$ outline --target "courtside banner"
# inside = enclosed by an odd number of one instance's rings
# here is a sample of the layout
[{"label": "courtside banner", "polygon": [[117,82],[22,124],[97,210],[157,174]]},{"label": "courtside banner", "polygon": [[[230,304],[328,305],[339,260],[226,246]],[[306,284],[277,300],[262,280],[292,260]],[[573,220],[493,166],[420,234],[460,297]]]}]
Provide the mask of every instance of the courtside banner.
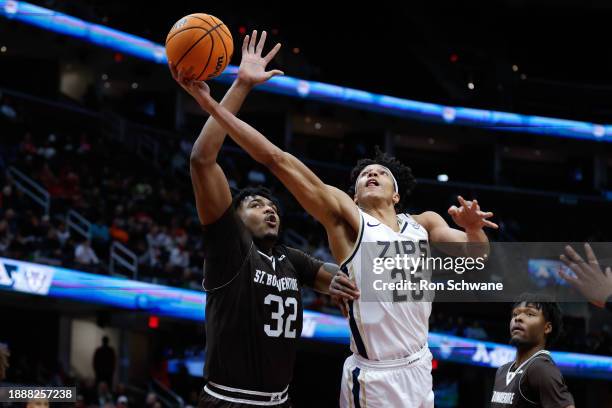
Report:
[{"label": "courtside banner", "polygon": [[[141,311],[158,315],[192,320],[202,323],[205,317],[204,311],[206,295],[202,292],[152,284],[123,278],[99,275],[5,258],[0,258],[0,297],[3,292],[13,292],[67,299],[89,303],[103,304],[112,307]],[[514,359],[514,350],[511,346],[432,332],[429,332],[429,345],[434,356],[440,360],[458,363],[496,368]],[[553,358],[565,375],[612,380],[612,357],[604,356],[562,352],[552,352]],[[302,337],[311,339],[348,345],[350,334],[347,321],[343,317],[305,310]],[[200,364],[198,359],[194,363]]]},{"label": "courtside banner", "polygon": [[[67,299],[89,303],[94,303],[131,310],[138,310],[158,315],[200,321],[205,320],[205,311],[206,293],[198,291],[178,288],[121,278],[82,272],[64,268],[43,265],[4,258],[0,258],[0,290],[11,291]],[[304,311],[302,337],[335,342],[348,343],[349,329],[342,317],[311,311]]]}]

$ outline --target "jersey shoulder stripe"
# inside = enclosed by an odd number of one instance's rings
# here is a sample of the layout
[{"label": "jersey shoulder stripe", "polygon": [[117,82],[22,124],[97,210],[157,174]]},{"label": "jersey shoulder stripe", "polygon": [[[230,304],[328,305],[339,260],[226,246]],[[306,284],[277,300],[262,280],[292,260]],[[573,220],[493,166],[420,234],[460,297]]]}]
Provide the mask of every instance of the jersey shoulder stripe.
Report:
[{"label": "jersey shoulder stripe", "polygon": [[365,227],[365,221],[363,215],[360,210],[360,225],[359,229],[358,238],[355,243],[353,249],[350,254],[340,265],[340,269],[348,275],[348,270],[347,266],[352,260],[357,253],[361,244]]}]

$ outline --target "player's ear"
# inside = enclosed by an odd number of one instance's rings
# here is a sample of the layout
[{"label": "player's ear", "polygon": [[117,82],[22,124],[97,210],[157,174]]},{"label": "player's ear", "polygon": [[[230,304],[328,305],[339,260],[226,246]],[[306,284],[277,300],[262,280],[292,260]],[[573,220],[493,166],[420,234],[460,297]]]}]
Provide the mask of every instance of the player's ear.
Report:
[{"label": "player's ear", "polygon": [[393,196],[393,202],[394,204],[398,204],[399,200],[400,202],[400,197],[398,193],[394,193]]},{"label": "player's ear", "polygon": [[546,322],[544,328],[544,332],[547,336],[548,335],[552,332],[552,326],[551,322]]}]

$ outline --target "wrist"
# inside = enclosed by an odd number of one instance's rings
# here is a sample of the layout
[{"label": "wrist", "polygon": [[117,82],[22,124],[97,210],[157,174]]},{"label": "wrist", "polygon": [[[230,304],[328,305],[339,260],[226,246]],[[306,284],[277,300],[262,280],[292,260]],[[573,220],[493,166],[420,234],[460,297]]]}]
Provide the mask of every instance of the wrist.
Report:
[{"label": "wrist", "polygon": [[212,97],[208,94],[205,94],[198,97],[197,101],[201,108],[210,113],[210,111],[214,105],[214,101]]},{"label": "wrist", "polygon": [[239,88],[243,88],[247,90],[251,90],[255,85],[255,83],[243,77],[239,74],[238,75],[234,83],[234,86]]},{"label": "wrist", "polygon": [[471,226],[469,227],[464,227],[464,230],[467,235],[476,235],[480,234],[483,230],[484,229],[480,226]]}]

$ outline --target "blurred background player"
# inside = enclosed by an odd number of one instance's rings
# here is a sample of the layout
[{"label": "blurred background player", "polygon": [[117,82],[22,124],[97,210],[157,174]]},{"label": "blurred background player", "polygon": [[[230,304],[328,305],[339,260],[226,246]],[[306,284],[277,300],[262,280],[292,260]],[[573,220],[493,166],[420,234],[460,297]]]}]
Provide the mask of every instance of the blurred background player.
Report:
[{"label": "blurred background player", "polygon": [[[206,267],[203,285],[208,294],[206,305],[206,326],[207,346],[206,373],[208,381],[202,393],[199,407],[237,407],[243,405],[289,406],[288,387],[292,377],[297,342],[302,330],[302,318],[301,285],[308,285],[318,291],[326,293],[337,266],[321,262],[298,250],[278,244],[280,223],[279,208],[276,198],[266,188],[251,188],[243,190],[232,199],[227,179],[217,161],[217,156],[225,137],[225,130],[211,117],[206,123],[192,150],[191,161],[191,173],[198,214],[204,229]],[[223,106],[235,115],[252,87],[282,72],[275,70],[266,72],[266,67],[280,48],[279,43],[265,56],[261,56],[267,34],[263,32],[257,44],[257,31],[244,39],[243,55],[237,79],[222,101]],[[170,61],[172,75],[189,93],[192,89],[185,86],[184,76],[190,73],[178,73]]]},{"label": "blurred background player", "polygon": [[542,301],[543,297],[529,294],[522,296],[513,306],[510,324],[511,343],[516,347],[516,359],[497,369],[490,408],[514,408],[531,407],[554,408],[575,408],[573,398],[568,390],[561,373],[546,349],[554,343],[562,330],[562,320],[561,311],[555,302]]},{"label": "blurred background player", "polygon": [[[320,222],[326,229],[332,253],[344,272],[360,287],[361,274],[371,273],[367,268],[361,268],[361,243],[388,243],[398,241],[411,241],[419,251],[427,251],[428,242],[477,243],[489,243],[483,227],[498,227],[488,219],[494,214],[481,211],[477,201],[469,202],[459,196],[460,207],[452,207],[447,211],[464,231],[451,228],[439,214],[429,211],[413,216],[405,214],[407,198],[415,183],[411,170],[395,159],[377,151],[376,158],[360,160],[351,173],[355,192],[353,198],[335,187],[325,184],[299,160],[278,148],[255,129],[237,118],[233,113],[217,103],[210,95],[208,86],[202,82],[190,80],[188,76],[182,76],[184,86],[202,107],[226,129],[234,141],[277,176],[308,213]],[[367,302],[352,298],[349,308],[352,356],[345,362],[340,401],[340,406],[373,406],[396,407],[433,407],[434,399],[432,388],[431,365],[432,356],[427,345],[428,321],[431,310],[431,302],[404,301],[396,303]]]}]

